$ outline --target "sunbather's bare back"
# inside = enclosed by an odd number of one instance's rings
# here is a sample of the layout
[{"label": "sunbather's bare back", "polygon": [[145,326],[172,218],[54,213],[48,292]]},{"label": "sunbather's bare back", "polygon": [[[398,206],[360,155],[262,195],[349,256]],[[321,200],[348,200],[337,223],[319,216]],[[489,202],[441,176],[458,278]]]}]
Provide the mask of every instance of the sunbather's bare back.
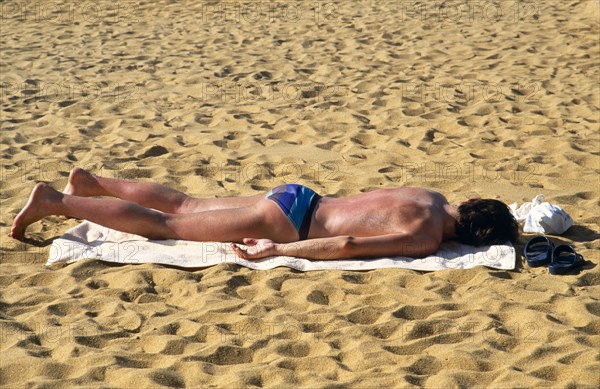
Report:
[{"label": "sunbather's bare back", "polygon": [[398,188],[394,189],[382,189],[343,198],[324,197],[315,212],[309,238],[315,238],[345,235],[358,236],[372,236],[399,233],[419,232],[425,230],[431,236],[435,236],[441,240],[443,231],[444,205],[448,205],[446,199],[439,193],[420,188]]}]

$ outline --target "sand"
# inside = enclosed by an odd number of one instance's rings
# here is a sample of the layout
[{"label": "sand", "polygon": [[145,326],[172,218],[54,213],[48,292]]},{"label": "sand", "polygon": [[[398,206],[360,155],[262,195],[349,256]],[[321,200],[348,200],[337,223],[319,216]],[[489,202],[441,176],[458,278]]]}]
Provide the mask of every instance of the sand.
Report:
[{"label": "sand", "polygon": [[[261,4],[259,12],[247,3],[184,1],[95,2],[20,2],[2,1],[2,107],[1,140],[0,387],[337,387],[542,387],[575,388],[598,387],[600,373],[599,174],[598,2],[594,0],[514,3],[510,1],[449,2],[440,10],[438,2],[341,1]],[[328,195],[348,195],[383,187],[422,186],[443,192],[452,203],[479,196],[521,203],[541,193],[571,214],[577,225],[553,241],[572,244],[591,264],[580,274],[552,277],[545,268],[529,268],[520,255],[516,271],[496,271],[485,268],[424,273],[402,270],[298,272],[285,268],[261,272],[226,264],[192,272],[158,265],[116,266],[89,260],[66,266],[44,267],[51,240],[79,221],[50,216],[28,228],[37,245],[19,243],[5,236],[35,183],[43,180],[60,189],[75,165],[105,176],[145,180],[166,184],[196,196],[253,195],[285,182],[300,182]],[[519,254],[530,235],[524,234],[516,247]]]}]

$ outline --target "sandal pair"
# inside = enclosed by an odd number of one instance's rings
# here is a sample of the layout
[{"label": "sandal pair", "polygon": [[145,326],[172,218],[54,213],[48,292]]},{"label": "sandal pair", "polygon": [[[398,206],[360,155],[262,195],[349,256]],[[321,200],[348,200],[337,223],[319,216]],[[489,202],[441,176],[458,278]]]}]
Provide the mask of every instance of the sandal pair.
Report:
[{"label": "sandal pair", "polygon": [[577,253],[573,247],[569,245],[561,245],[554,247],[553,243],[545,236],[536,236],[528,241],[524,249],[524,255],[530,267],[538,267],[548,265],[550,274],[557,275],[566,274],[584,267],[585,261],[581,255]]}]

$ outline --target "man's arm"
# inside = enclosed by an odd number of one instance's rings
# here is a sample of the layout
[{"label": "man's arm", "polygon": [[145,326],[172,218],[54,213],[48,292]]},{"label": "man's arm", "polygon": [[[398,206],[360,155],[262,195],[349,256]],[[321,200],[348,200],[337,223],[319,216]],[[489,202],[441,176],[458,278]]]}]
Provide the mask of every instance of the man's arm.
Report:
[{"label": "man's arm", "polygon": [[419,258],[435,253],[438,249],[440,242],[430,237],[402,233],[367,237],[360,237],[342,236],[327,238],[314,239],[290,243],[280,244],[267,240],[247,239],[243,241],[250,247],[244,250],[233,244],[231,245],[239,256],[246,259],[258,259],[270,256],[285,256],[298,257],[317,260],[333,260],[349,258],[395,256],[405,256]]}]

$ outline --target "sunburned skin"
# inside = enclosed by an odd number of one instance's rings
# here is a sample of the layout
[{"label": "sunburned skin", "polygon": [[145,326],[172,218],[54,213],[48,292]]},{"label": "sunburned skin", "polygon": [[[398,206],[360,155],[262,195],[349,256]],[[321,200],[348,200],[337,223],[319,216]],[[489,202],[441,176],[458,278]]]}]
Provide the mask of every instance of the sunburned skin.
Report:
[{"label": "sunburned skin", "polygon": [[[394,189],[382,189],[343,198],[324,197],[315,211],[314,217],[309,236],[313,238],[327,237],[343,235],[362,236],[372,236],[424,230],[431,235],[442,238],[444,234],[444,224],[447,214],[446,208],[451,207],[441,194],[421,188],[398,188]],[[453,234],[448,230],[448,237]]]}]

